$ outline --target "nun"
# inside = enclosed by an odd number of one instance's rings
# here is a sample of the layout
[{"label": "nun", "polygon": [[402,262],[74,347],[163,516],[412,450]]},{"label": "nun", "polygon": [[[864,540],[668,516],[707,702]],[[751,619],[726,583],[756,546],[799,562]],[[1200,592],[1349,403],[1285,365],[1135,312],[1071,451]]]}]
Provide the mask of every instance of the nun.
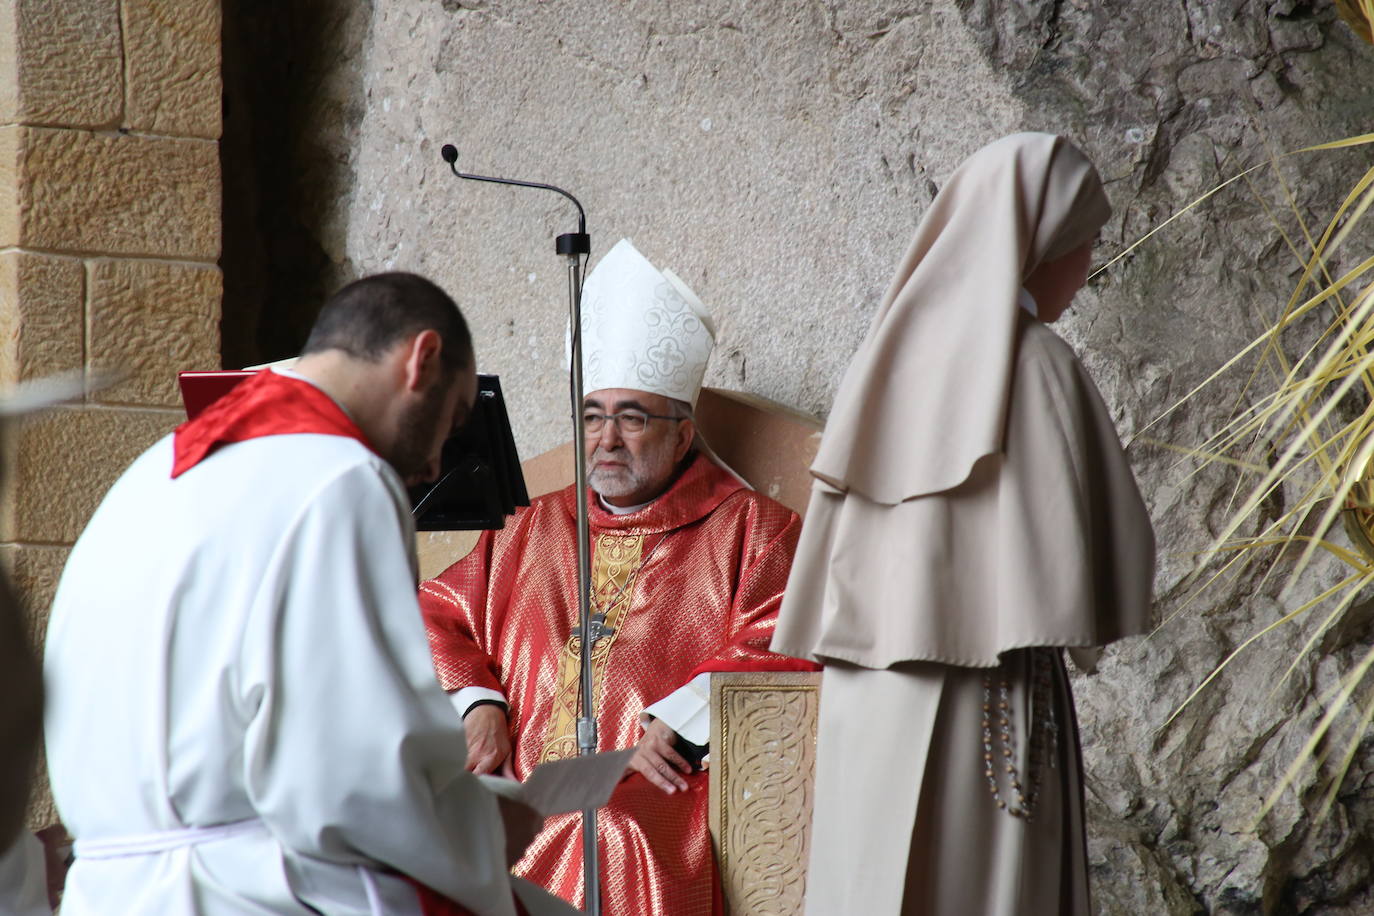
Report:
[{"label": "nun", "polygon": [[1155,542],[1145,507],[1104,401],[1072,349],[1049,328],[1087,279],[1093,242],[1111,213],[1099,175],[1083,153],[1059,136],[1021,132],[985,146],[962,164],[933,200],[843,381],[813,466],[813,493],[771,648],[824,664],[806,914],[1088,914],[1090,909],[1085,843],[1081,752],[1063,648],[1090,670],[1096,648],[1148,629]]}]

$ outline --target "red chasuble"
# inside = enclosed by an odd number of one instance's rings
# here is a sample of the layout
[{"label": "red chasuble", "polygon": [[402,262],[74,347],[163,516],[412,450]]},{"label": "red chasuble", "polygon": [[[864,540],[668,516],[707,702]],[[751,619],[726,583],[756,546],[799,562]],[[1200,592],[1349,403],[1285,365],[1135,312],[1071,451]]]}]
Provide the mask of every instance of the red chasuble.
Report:
[{"label": "red chasuble", "polygon": [[[633,747],[641,737],[640,712],[688,682],[695,671],[775,668],[782,658],[767,651],[801,524],[796,513],[746,487],[700,455],[664,495],[636,513],[618,516],[604,510],[595,496],[589,494],[595,613],[604,613],[612,634],[597,641],[592,658],[601,751]],[[539,498],[498,531],[484,533],[472,553],[421,587],[420,599],[440,681],[447,690],[476,685],[502,691],[510,703],[516,775],[523,780],[539,762],[575,756],[579,646],[572,632],[577,622],[575,494],[571,487]],[[635,773],[624,781],[598,819],[604,901],[608,913],[706,916],[721,909],[709,834],[707,773],[688,776],[689,789],[669,796]],[[515,871],[580,906],[583,899],[580,815],[551,817]]]}]

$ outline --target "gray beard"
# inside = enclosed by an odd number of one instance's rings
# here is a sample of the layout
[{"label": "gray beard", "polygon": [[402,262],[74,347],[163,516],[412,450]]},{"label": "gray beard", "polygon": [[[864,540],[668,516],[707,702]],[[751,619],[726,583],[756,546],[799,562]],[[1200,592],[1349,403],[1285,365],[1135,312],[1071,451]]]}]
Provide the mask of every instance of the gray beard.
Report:
[{"label": "gray beard", "polygon": [[[602,497],[608,499],[619,499],[643,492],[656,480],[662,480],[662,486],[642,499],[647,500],[653,499],[666,489],[673,476],[673,451],[674,441],[670,438],[665,438],[660,446],[647,450],[637,458],[633,458],[627,453],[608,453],[599,447],[587,457],[589,486]],[[606,459],[628,461],[625,469],[610,471],[595,468],[596,461]]]},{"label": "gray beard", "polygon": [[637,471],[633,464],[622,470],[612,471],[592,468],[588,476],[588,482],[591,488],[602,497],[610,499],[622,498],[638,491],[647,485],[646,476]]}]

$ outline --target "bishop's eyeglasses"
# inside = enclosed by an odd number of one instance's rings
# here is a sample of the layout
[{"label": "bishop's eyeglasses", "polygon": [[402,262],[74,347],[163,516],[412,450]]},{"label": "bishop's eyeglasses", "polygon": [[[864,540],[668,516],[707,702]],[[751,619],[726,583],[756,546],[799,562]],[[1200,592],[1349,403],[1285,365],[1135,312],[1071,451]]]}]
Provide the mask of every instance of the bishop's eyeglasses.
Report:
[{"label": "bishop's eyeglasses", "polygon": [[676,421],[683,421],[684,417],[657,415],[634,409],[628,409],[612,414],[605,414],[591,410],[585,411],[583,417],[585,431],[588,436],[600,435],[608,421],[614,424],[620,436],[629,439],[638,437],[644,433],[650,420],[657,419]]}]

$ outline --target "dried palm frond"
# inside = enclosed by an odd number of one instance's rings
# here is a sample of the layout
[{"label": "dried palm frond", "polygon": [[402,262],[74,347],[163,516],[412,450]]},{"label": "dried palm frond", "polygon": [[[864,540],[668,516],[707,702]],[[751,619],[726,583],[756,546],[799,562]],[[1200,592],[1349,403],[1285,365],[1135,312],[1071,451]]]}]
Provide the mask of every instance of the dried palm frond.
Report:
[{"label": "dried palm frond", "polygon": [[1358,36],[1367,42],[1374,44],[1374,0],[1334,0],[1335,7],[1340,16]]},{"label": "dried palm frond", "polygon": [[[1283,188],[1302,237],[1295,241],[1274,218],[1284,241],[1303,266],[1299,280],[1274,321],[1245,347],[1136,435],[1140,435],[1225,376],[1249,366],[1245,389],[1250,403],[1203,443],[1190,446],[1169,445],[1205,466],[1221,464],[1236,469],[1238,501],[1187,581],[1192,601],[1216,583],[1252,567],[1285,580],[1281,596],[1290,595],[1319,550],[1337,558],[1351,570],[1347,576],[1249,637],[1226,656],[1169,718],[1168,725],[1259,638],[1322,607],[1328,610],[1300,653],[1308,654],[1374,580],[1374,247],[1351,254],[1353,239],[1367,245],[1371,233],[1364,221],[1374,203],[1374,166],[1362,174],[1319,232],[1313,234],[1285,184]],[[1374,665],[1373,646],[1322,700],[1329,704],[1305,747],[1265,804],[1261,817],[1309,766],[1331,774],[1323,804],[1329,806],[1374,715],[1374,692],[1358,697],[1359,686]],[[1268,167],[1283,182],[1278,166],[1282,158],[1374,143],[1374,133],[1286,153],[1232,177],[1153,230],[1150,235],[1226,187]],[[1338,717],[1348,708],[1356,710],[1357,728],[1340,749],[1327,740]],[[1355,550],[1329,537],[1341,520],[1352,533]],[[1356,5],[1374,22],[1374,0],[1357,0]],[[1337,257],[1355,266],[1335,275]],[[1284,508],[1267,517],[1282,490]],[[1294,659],[1284,679],[1297,669],[1302,655]],[[1129,254],[1146,236],[1103,268]]]}]

